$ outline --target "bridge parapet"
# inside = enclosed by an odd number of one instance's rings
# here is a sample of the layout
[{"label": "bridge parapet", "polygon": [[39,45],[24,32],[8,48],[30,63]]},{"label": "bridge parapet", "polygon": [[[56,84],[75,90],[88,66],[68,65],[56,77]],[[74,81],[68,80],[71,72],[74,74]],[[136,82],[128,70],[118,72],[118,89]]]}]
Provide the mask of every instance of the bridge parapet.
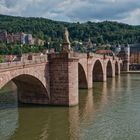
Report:
[{"label": "bridge parapet", "polygon": [[102,59],[103,57],[104,56],[99,54],[93,53],[89,53],[90,58],[91,57],[100,58]]},{"label": "bridge parapet", "polygon": [[4,69],[7,69],[17,67],[23,67],[27,65],[32,65],[36,64],[45,63],[48,61],[47,56],[48,55],[44,56],[33,56],[33,59],[31,60],[29,60],[25,57],[20,60],[22,61],[16,61],[10,62],[0,63],[0,71]]},{"label": "bridge parapet", "polygon": [[47,61],[47,55],[41,55],[43,56],[38,55],[34,56],[34,55],[29,56],[31,55],[27,56],[21,57],[21,61],[24,62],[29,61],[27,60],[37,61],[41,60],[39,61],[45,61],[43,60]]},{"label": "bridge parapet", "polygon": [[70,53],[69,56],[72,57],[76,57],[80,59],[85,58],[93,58],[91,57],[102,59],[109,59],[112,60],[110,59],[117,60],[118,62],[119,58],[115,56],[111,56],[99,54],[93,53],[82,53],[72,52],[74,53]]},{"label": "bridge parapet", "polygon": [[90,53],[90,56],[92,56],[96,58],[106,59],[110,59],[117,60],[118,62],[119,58],[115,56],[102,55],[100,54]]},{"label": "bridge parapet", "polygon": [[87,53],[80,53],[74,52],[70,54],[74,57],[83,58],[87,58]]}]

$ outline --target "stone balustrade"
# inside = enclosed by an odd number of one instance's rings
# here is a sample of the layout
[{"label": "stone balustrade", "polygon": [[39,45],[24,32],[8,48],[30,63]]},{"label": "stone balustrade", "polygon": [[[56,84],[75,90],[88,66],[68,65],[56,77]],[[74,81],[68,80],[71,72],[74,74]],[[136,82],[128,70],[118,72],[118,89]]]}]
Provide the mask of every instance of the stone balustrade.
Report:
[{"label": "stone balustrade", "polygon": [[0,70],[4,69],[8,69],[14,67],[21,67],[26,65],[30,65],[42,63],[46,63],[48,61],[47,56],[48,55],[44,55],[42,56],[32,56],[32,59],[30,60],[28,60],[28,56],[21,57],[20,61],[16,61],[8,62],[0,63]]}]

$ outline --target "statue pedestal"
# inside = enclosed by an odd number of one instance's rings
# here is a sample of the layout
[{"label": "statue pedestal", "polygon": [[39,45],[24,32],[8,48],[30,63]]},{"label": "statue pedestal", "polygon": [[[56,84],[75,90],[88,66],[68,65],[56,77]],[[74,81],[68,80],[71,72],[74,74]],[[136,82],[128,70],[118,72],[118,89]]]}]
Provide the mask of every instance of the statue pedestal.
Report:
[{"label": "statue pedestal", "polygon": [[71,50],[70,43],[68,43],[64,42],[63,44],[62,53],[69,53]]}]

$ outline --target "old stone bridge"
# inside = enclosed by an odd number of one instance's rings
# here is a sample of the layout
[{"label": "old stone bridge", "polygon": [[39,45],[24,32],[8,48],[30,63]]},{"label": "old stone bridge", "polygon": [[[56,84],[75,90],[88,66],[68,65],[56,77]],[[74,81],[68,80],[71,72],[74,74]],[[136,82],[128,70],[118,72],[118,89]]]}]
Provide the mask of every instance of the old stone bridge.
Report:
[{"label": "old stone bridge", "polygon": [[7,63],[0,63],[0,88],[4,87],[8,82],[12,81],[16,84],[18,93],[18,98],[20,102],[25,103],[41,104],[56,105],[63,105],[70,106],[77,105],[79,100],[78,91],[79,88],[85,88],[87,89],[92,88],[94,81],[100,81],[105,82],[107,79],[107,77],[113,77],[120,74],[120,65],[121,61],[116,57],[107,56],[99,55],[92,53],[64,53],[53,53],[48,55],[40,56],[34,56],[32,60],[28,60],[22,57],[21,61]]}]

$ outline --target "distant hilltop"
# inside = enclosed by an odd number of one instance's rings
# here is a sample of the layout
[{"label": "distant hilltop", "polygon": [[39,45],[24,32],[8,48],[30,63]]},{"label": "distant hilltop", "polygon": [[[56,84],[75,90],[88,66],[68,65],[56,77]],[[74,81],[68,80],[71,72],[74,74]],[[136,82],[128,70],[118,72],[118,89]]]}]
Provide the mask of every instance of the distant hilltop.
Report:
[{"label": "distant hilltop", "polygon": [[114,44],[121,43],[119,44],[126,43],[132,44],[135,43],[140,43],[140,26],[134,26],[115,22],[107,21],[96,23],[88,21],[89,22],[82,23],[76,22],[78,23],[69,23],[67,22],[55,21],[43,18],[23,17],[17,17],[4,15],[0,15],[0,31],[6,31],[10,33],[14,33],[23,32],[34,35],[33,36],[33,37],[42,39],[43,40],[49,40],[57,42],[61,42],[63,35],[64,27],[68,28],[70,34],[70,38],[71,42],[74,41],[84,41],[90,37],[92,43],[101,44],[108,44],[106,43]]}]

